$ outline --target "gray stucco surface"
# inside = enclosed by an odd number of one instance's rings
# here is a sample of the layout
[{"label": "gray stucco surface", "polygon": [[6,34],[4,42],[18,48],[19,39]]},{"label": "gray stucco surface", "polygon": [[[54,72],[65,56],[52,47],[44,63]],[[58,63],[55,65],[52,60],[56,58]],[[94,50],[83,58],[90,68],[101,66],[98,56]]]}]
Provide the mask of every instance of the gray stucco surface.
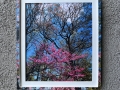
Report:
[{"label": "gray stucco surface", "polygon": [[15,12],[15,8],[16,8],[15,4],[15,0],[0,0],[0,90],[16,90],[16,61],[15,57],[16,58],[15,54],[16,42],[15,43],[16,39],[16,33]]},{"label": "gray stucco surface", "polygon": [[[120,90],[120,0],[102,0],[102,85],[101,90]],[[16,7],[15,2],[16,4],[15,0],[0,0],[0,90],[17,90],[16,87],[16,57],[15,52],[16,44],[15,39],[16,41],[16,27],[15,9]]]}]

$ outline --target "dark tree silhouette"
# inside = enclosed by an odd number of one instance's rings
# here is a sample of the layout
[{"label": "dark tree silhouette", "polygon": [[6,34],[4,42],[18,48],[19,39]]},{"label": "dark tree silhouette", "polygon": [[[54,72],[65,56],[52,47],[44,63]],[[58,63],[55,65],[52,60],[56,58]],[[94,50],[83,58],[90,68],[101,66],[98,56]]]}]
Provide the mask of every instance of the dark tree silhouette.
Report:
[{"label": "dark tree silhouette", "polygon": [[[34,47],[36,55],[33,56],[37,56],[37,52],[36,54],[37,49],[37,45],[44,43],[48,43],[49,44],[53,43],[57,49],[61,49],[61,48],[71,53],[72,54],[81,54],[87,52],[88,55],[89,53],[89,57],[91,57],[90,50],[91,50],[92,42],[92,4],[90,3],[83,3],[85,4],[79,3],[71,3],[61,4],[57,3],[51,4],[42,3],[38,4],[26,4],[26,46],[26,51],[30,49],[28,48]],[[33,76],[33,72],[35,76],[36,72],[37,72],[41,71],[40,70],[39,64],[38,67],[32,65],[34,63],[28,62],[27,65],[28,67],[28,63],[31,64],[31,68],[27,67],[27,75],[26,73],[27,79],[31,80],[30,79],[29,75]],[[81,60],[76,60],[78,61],[70,61],[70,65],[72,66],[76,66],[76,65],[84,67],[86,67],[82,64]],[[86,68],[86,72],[90,73],[91,74],[88,70],[88,67]],[[90,65],[89,65],[90,68],[92,66]],[[90,80],[91,80],[91,78],[87,79]],[[39,73],[38,74],[37,76],[39,76]],[[38,80],[38,77],[37,78],[36,80]],[[43,68],[46,69],[46,67]],[[90,76],[92,75],[87,75]],[[33,71],[37,71],[35,72]],[[89,61],[88,62],[89,64]]]}]

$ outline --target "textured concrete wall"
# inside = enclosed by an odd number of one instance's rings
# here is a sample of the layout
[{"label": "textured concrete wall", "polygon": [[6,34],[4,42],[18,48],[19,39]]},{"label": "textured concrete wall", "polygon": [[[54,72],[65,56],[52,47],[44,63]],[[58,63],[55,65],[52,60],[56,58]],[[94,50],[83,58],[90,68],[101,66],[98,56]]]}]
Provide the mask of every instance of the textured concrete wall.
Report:
[{"label": "textured concrete wall", "polygon": [[16,33],[15,26],[16,28],[15,17],[15,0],[0,0],[0,90],[16,90],[16,61],[15,50],[16,46],[15,41]]},{"label": "textured concrete wall", "polygon": [[[120,90],[120,0],[103,0],[102,3],[102,25],[102,47],[102,86],[101,90]],[[16,62],[15,57],[16,59],[15,52],[15,47],[16,31],[15,26],[16,28],[15,17],[15,0],[0,0],[0,90],[17,90],[16,87]]]},{"label": "textured concrete wall", "polygon": [[103,24],[102,35],[103,33],[102,41],[103,39],[102,44],[102,57],[103,55],[102,62],[102,90],[120,90],[120,0],[102,0],[102,26]]}]

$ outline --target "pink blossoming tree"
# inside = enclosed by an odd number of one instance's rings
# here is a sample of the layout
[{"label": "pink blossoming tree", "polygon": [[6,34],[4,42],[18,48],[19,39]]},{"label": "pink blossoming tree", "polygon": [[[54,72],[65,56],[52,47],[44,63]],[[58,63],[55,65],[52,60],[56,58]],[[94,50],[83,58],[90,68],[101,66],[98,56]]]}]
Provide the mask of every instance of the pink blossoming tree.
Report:
[{"label": "pink blossoming tree", "polygon": [[[50,45],[49,45],[45,43],[41,44],[41,45],[37,47],[36,54],[34,57],[29,58],[30,62],[26,64],[28,65],[28,67],[27,71],[28,69],[33,69],[34,68],[34,71],[32,72],[28,72],[27,75],[34,74],[34,76],[37,72],[37,79],[35,80],[42,80],[43,82],[43,80],[47,81],[45,80],[56,81],[77,81],[82,80],[82,79],[85,75],[83,74],[84,68],[83,68],[79,66],[75,65],[75,61],[85,58],[88,55],[84,54],[80,55],[70,53],[70,52],[63,49],[62,48],[58,49],[57,49],[53,43]],[[32,64],[32,66],[30,65],[29,64]],[[32,70],[29,70],[30,71]]]}]

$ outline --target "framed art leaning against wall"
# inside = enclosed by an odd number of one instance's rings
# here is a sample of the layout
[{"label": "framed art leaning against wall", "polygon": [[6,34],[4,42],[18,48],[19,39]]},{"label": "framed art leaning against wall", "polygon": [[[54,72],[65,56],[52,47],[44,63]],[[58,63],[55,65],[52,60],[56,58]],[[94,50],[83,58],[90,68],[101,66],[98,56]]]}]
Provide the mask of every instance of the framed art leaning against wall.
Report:
[{"label": "framed art leaning against wall", "polygon": [[21,87],[98,87],[98,73],[99,45],[99,36],[98,32],[99,32],[98,0],[63,0],[57,1],[51,0],[47,1],[41,0],[21,0],[21,15],[20,48],[20,81]]}]

